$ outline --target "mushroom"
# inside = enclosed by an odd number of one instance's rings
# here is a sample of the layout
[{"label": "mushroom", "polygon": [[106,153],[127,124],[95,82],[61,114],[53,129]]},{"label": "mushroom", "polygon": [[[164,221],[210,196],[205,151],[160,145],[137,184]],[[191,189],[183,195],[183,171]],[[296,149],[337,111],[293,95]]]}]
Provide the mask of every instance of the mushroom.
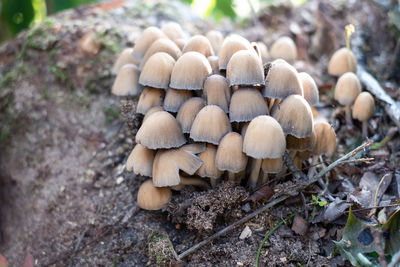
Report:
[{"label": "mushroom", "polygon": [[362,123],[362,135],[364,138],[368,136],[367,122],[372,116],[374,112],[375,106],[375,102],[373,97],[370,93],[366,92],[361,92],[357,97],[354,103],[353,110],[352,112],[353,118],[360,120]]},{"label": "mushroom", "polygon": [[303,90],[303,95],[307,102],[312,106],[316,105],[319,101],[319,93],[318,88],[314,80],[308,73],[304,72],[301,72],[297,74],[302,84]]},{"label": "mushroom", "polygon": [[163,104],[163,100],[165,92],[164,90],[155,88],[147,87],[146,87],[140,95],[136,109],[136,113],[142,114],[145,115],[152,107],[156,106],[160,106]]},{"label": "mushroom", "polygon": [[229,104],[231,96],[231,90],[228,84],[228,80],[224,77],[220,75],[215,74],[210,76],[205,80],[204,85],[203,93],[207,100],[207,105],[216,105],[223,109],[225,113],[229,113]]},{"label": "mushroom", "polygon": [[158,52],[164,52],[168,54],[175,60],[176,60],[180,57],[181,53],[180,49],[174,42],[169,39],[163,38],[156,40],[149,48],[146,52],[142,61],[140,62],[139,69],[142,70],[145,64],[151,56]]},{"label": "mushroom", "polygon": [[263,64],[264,64],[268,63],[269,59],[270,55],[269,57],[268,47],[262,42],[257,42],[258,52],[261,58]]},{"label": "mushroom", "polygon": [[248,157],[243,151],[243,139],[241,135],[235,132],[229,132],[222,138],[218,147],[216,155],[215,162],[216,166],[219,170],[228,172],[228,176],[230,181],[235,181],[235,173],[238,173],[242,171],[246,168]]},{"label": "mushroom", "polygon": [[139,174],[145,176],[152,177],[152,168],[155,155],[155,151],[147,148],[144,146],[140,144],[136,144],[129,156],[126,163],[126,170],[129,171],[133,171],[137,175]]},{"label": "mushroom", "polygon": [[266,158],[262,160],[261,166],[262,172],[263,170],[262,184],[265,184],[267,181],[268,183],[268,174],[271,173],[279,173],[282,169],[283,165],[283,161],[282,158]]},{"label": "mushroom", "polygon": [[334,93],[334,97],[340,104],[345,106],[346,123],[348,127],[352,126],[351,110],[351,106],[361,91],[361,86],[360,82],[358,78],[355,74],[351,72],[347,72],[342,75],[338,80],[335,89]]},{"label": "mushroom", "polygon": [[132,57],[136,60],[141,61],[143,58],[147,50],[151,45],[154,41],[160,38],[166,38],[165,34],[159,29],[156,27],[151,26],[145,29],[136,41],[132,51]]},{"label": "mushroom", "polygon": [[211,74],[212,70],[210,65],[206,57],[202,54],[198,52],[187,52],[180,57],[176,62],[171,75],[170,87],[175,89],[192,90],[199,90],[203,89],[203,85],[206,78]]},{"label": "mushroom", "polygon": [[290,63],[294,63],[297,57],[297,49],[295,44],[292,39],[286,36],[285,36],[278,38],[272,45],[270,51],[270,55],[273,59],[277,59],[280,58]]},{"label": "mushroom", "polygon": [[264,72],[261,60],[258,57],[255,52],[248,50],[241,50],[232,55],[227,66],[226,76],[229,81],[229,86],[240,85],[255,85],[264,84]]},{"label": "mushroom", "polygon": [[224,40],[224,38],[221,32],[216,30],[211,30],[206,33],[206,37],[210,42],[214,52],[217,56],[219,53],[219,51],[221,47]]},{"label": "mushroom", "polygon": [[216,146],[212,144],[207,144],[205,151],[202,152],[198,155],[202,162],[202,164],[198,170],[195,173],[201,177],[205,177],[210,178],[210,181],[213,188],[215,187],[217,183],[219,178],[222,176],[223,172],[216,167],[216,162],[215,162],[217,150]]},{"label": "mushroom", "polygon": [[182,38],[183,39],[187,38],[181,27],[178,23],[169,21],[171,22],[169,22],[165,23],[161,28],[161,31],[170,39],[174,41],[174,40]]},{"label": "mushroom", "polygon": [[164,100],[164,104],[163,106],[166,111],[173,112],[178,112],[182,104],[193,96],[192,91],[188,90],[178,90],[170,88],[171,89],[168,89]]},{"label": "mushroom", "polygon": [[182,52],[183,54],[192,51],[198,52],[202,54],[206,57],[213,56],[214,52],[210,42],[205,36],[199,35],[195,35],[189,39],[183,48]]},{"label": "mushroom", "polygon": [[113,67],[112,72],[114,74],[118,74],[119,70],[126,64],[133,64],[137,66],[141,63],[140,62],[133,59],[131,55],[133,48],[125,48],[122,52],[118,57]]},{"label": "mushroom", "polygon": [[227,68],[228,63],[230,60],[233,54],[241,50],[251,50],[253,49],[249,41],[239,35],[235,34],[234,34],[227,36],[224,40],[220,50],[218,58],[219,58],[219,69],[222,70],[226,70]]},{"label": "mushroom", "polygon": [[247,122],[260,115],[268,115],[268,107],[261,94],[257,89],[246,88],[242,88],[234,92],[232,96],[229,108],[229,114],[230,122]]},{"label": "mushroom", "polygon": [[150,57],[144,65],[139,78],[139,83],[145,86],[150,86],[150,87],[166,89],[168,88],[170,81],[171,74],[174,68],[175,60],[168,54],[164,52],[157,52]]},{"label": "mushroom", "polygon": [[169,113],[165,111],[158,111],[153,114],[146,119],[138,130],[136,137],[136,142],[141,144],[151,149],[170,148],[182,146],[186,141],[186,140],[178,123],[174,117]]},{"label": "mushroom", "polygon": [[182,104],[180,108],[176,117],[176,118],[178,122],[181,127],[183,133],[189,133],[195,118],[198,113],[206,104],[205,100],[199,97],[193,97],[195,98],[191,98]]},{"label": "mushroom", "polygon": [[137,198],[138,206],[143,209],[150,210],[158,210],[162,208],[170,201],[172,194],[171,189],[166,187],[160,188],[154,186],[152,180],[147,180],[139,187]]},{"label": "mushroom", "polygon": [[332,56],[329,62],[328,67],[328,73],[331,75],[336,76],[340,76],[347,72],[351,72],[356,73],[357,69],[357,61],[355,56],[352,51],[348,49],[345,47],[338,49]]},{"label": "mushroom", "polygon": [[249,180],[249,185],[251,189],[254,189],[257,184],[260,169],[262,161],[262,159],[269,158],[275,159],[282,157],[285,151],[286,143],[285,137],[282,129],[280,125],[273,117],[264,115],[254,118],[249,124],[244,138],[243,147],[243,152],[255,159],[254,162]]},{"label": "mushroom", "polygon": [[151,108],[146,112],[146,113],[143,119],[143,122],[151,115],[156,112],[159,111],[164,111],[164,110],[162,106],[155,106]]},{"label": "mushroom", "polygon": [[187,42],[187,40],[182,38],[178,38],[180,39],[175,39],[174,42],[179,48],[181,51],[182,51]]},{"label": "mushroom", "polygon": [[129,95],[136,96],[140,93],[141,89],[141,87],[138,82],[140,73],[136,65],[132,64],[125,64],[120,70],[115,80],[111,90],[112,94],[119,96],[127,96]]},{"label": "mushroom", "polygon": [[208,57],[207,58],[207,59],[209,62],[212,69],[212,74],[220,74],[218,62],[218,56],[210,56]]},{"label": "mushroom", "polygon": [[224,135],[232,130],[231,125],[227,116],[223,110],[219,107],[215,105],[208,105],[203,108],[200,111],[196,116],[193,122],[190,132],[190,138],[197,142],[205,142],[214,144],[218,145],[221,139]]}]

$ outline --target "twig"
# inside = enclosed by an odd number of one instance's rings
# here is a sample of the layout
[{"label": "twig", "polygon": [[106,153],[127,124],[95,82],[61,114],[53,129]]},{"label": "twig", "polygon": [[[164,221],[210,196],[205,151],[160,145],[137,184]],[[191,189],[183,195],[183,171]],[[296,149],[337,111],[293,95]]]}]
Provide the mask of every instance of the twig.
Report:
[{"label": "twig", "polygon": [[[384,180],[389,174],[385,174],[381,179],[376,189],[375,195],[374,198],[374,206],[377,206],[377,202],[379,190]],[[376,209],[373,209],[369,214],[369,216],[373,216],[376,212]]]},{"label": "twig", "polygon": [[367,210],[373,209],[384,208],[395,207],[399,207],[400,205],[400,204],[390,204],[388,205],[376,206],[364,208],[355,209],[353,210],[352,208],[352,212]]},{"label": "twig", "polygon": [[261,253],[262,248],[266,241],[270,236],[270,235],[278,229],[281,225],[285,223],[296,215],[296,212],[293,212],[292,214],[287,217],[288,218],[283,219],[274,226],[271,230],[266,233],[258,249],[256,257],[255,267],[258,267],[259,259],[259,257]]},{"label": "twig", "polygon": [[[179,255],[179,259],[182,259],[217,238],[232,230],[237,226],[242,224],[253,218],[259,214],[278,204],[282,202],[290,197],[290,195],[283,195],[268,203],[264,206],[258,209],[250,214],[235,222],[202,241],[196,244],[190,248]],[[318,174],[308,181],[299,185],[298,192],[303,190],[310,185],[316,182],[320,178],[328,172],[342,163],[342,162],[350,159],[369,146],[374,142],[368,141],[337,160],[321,171]],[[288,157],[294,170],[301,177],[301,173],[305,177],[303,173],[297,170],[290,158]],[[286,158],[287,153],[286,152],[285,157]]]}]

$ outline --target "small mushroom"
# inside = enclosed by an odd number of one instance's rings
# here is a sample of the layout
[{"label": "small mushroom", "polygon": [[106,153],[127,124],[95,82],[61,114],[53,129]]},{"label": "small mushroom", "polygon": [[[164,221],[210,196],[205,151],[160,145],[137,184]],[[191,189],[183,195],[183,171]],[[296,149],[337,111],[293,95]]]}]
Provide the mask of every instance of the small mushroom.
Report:
[{"label": "small mushroom", "polygon": [[361,92],[357,97],[354,103],[353,110],[352,112],[353,118],[360,120],[362,123],[362,135],[364,138],[368,136],[367,122],[372,116],[374,112],[375,108],[375,102],[373,97],[370,93],[366,92]]},{"label": "small mushroom", "polygon": [[316,105],[319,101],[319,93],[318,88],[314,80],[308,73],[304,72],[301,72],[297,74],[302,84],[304,97],[308,103],[312,106]]},{"label": "small mushroom", "polygon": [[263,170],[262,184],[264,184],[268,182],[268,174],[271,173],[279,173],[282,169],[283,165],[283,161],[282,158],[266,158],[262,160],[261,166],[262,172]]},{"label": "small mushroom", "polygon": [[214,52],[210,42],[205,36],[199,35],[195,35],[188,40],[184,47],[182,51],[183,54],[192,51],[198,52],[202,54],[206,57],[213,56]]},{"label": "small mushroom", "polygon": [[219,51],[222,46],[222,44],[224,40],[224,38],[221,32],[216,30],[211,30],[206,33],[206,37],[210,42],[214,52],[217,56],[219,53]]},{"label": "small mushroom", "polygon": [[261,60],[257,57],[256,53],[248,50],[242,50],[233,54],[227,66],[226,76],[229,81],[229,86],[240,85],[255,85],[264,84],[264,72]]},{"label": "small mushroom", "polygon": [[169,39],[165,38],[161,38],[161,39],[156,40],[149,48],[146,52],[142,61],[140,62],[139,69],[142,70],[145,64],[151,56],[159,52],[163,52],[168,54],[175,60],[176,60],[180,57],[181,53],[180,49],[174,42]]},{"label": "small mushroom", "polygon": [[209,62],[212,69],[212,74],[220,74],[218,62],[218,56],[210,56],[208,57],[207,58],[207,59]]},{"label": "small mushroom", "polygon": [[133,50],[133,48],[125,48],[122,52],[118,57],[113,67],[112,72],[114,74],[118,74],[119,71],[122,67],[123,66],[127,64],[133,64],[137,66],[141,63],[140,62],[132,58],[131,54]]},{"label": "small mushroom", "polygon": [[232,96],[229,108],[229,114],[230,122],[247,122],[260,115],[268,115],[268,107],[261,94],[257,89],[246,88],[242,88],[234,92]]},{"label": "small mushroom", "polygon": [[220,75],[215,74],[208,77],[205,81],[204,86],[203,93],[207,100],[207,105],[216,105],[223,109],[225,113],[229,113],[229,104],[231,96],[231,90],[228,84],[228,80],[224,77]]},{"label": "small mushroom", "polygon": [[224,40],[222,45],[218,56],[219,58],[219,69],[222,70],[226,70],[227,68],[228,63],[230,60],[233,54],[241,50],[251,50],[253,49],[249,41],[239,35],[235,34],[234,34],[227,36]]},{"label": "small mushroom", "polygon": [[142,114],[145,115],[152,107],[157,106],[161,106],[163,103],[163,99],[165,94],[165,90],[155,88],[147,87],[146,87],[140,95],[136,109],[136,113]]},{"label": "small mushroom", "polygon": [[148,210],[158,210],[162,208],[170,201],[172,194],[170,188],[164,187],[160,188],[154,186],[152,180],[147,180],[139,187],[137,198],[138,206],[143,209]]},{"label": "small mushroom", "polygon": [[199,97],[193,97],[195,98],[191,98],[182,104],[180,108],[176,117],[177,120],[181,127],[183,133],[189,133],[195,118],[199,112],[206,104],[205,100]]},{"label": "small mushroom", "polygon": [[112,94],[119,96],[126,96],[130,95],[135,96],[139,94],[141,90],[141,87],[138,82],[140,73],[136,65],[132,64],[126,64],[120,69],[112,87]]},{"label": "small mushroom", "polygon": [[286,36],[285,36],[278,38],[272,45],[270,51],[270,55],[273,59],[277,59],[280,58],[290,63],[294,63],[297,57],[297,49],[295,44],[291,38]]},{"label": "small mushroom", "polygon": [[340,104],[345,106],[346,123],[349,128],[353,125],[351,115],[351,106],[361,91],[361,84],[358,78],[355,74],[351,72],[347,72],[342,75],[338,80],[335,88],[334,97]]},{"label": "small mushroom", "polygon": [[192,97],[193,95],[192,91],[188,90],[178,90],[170,88],[169,88],[166,93],[163,106],[166,111],[173,112],[173,113],[178,112],[178,111],[183,103]]},{"label": "small mushroom", "polygon": [[259,42],[255,43],[257,44],[259,54],[261,57],[262,63],[265,64],[269,62],[269,57],[270,57],[269,53],[268,48],[263,42]]},{"label": "small mushroom", "polygon": [[182,38],[185,39],[186,37],[186,36],[181,27],[178,23],[170,21],[171,22],[168,22],[163,25],[162,24],[161,30],[168,38],[174,41],[174,40]]},{"label": "small mushroom", "polygon": [[210,180],[212,187],[215,187],[219,178],[222,176],[223,172],[216,167],[216,162],[215,162],[217,150],[216,146],[212,144],[207,144],[205,151],[202,152],[198,155],[202,162],[203,162],[199,169],[197,170],[196,174],[200,176],[201,177],[205,177],[210,178]]},{"label": "small mushroom", "polygon": [[160,38],[166,38],[166,35],[158,28],[153,26],[145,29],[136,41],[132,51],[132,57],[136,60],[141,61],[143,58],[147,50],[151,45],[154,41]]},{"label": "small mushroom", "polygon": [[162,106],[155,106],[151,108],[146,112],[146,113],[143,119],[143,122],[151,115],[156,112],[159,111],[164,111],[164,110]]},{"label": "small mushroom", "polygon": [[175,61],[170,55],[164,52],[157,52],[150,57],[144,65],[140,75],[139,82],[142,85],[157,88],[167,89],[169,85],[170,81],[171,74],[174,67]]},{"label": "small mushroom", "polygon": [[336,76],[340,76],[347,72],[351,72],[356,73],[357,69],[357,61],[355,56],[352,51],[348,49],[345,47],[338,49],[332,56],[329,62],[328,67],[328,73],[331,75]]},{"label": "small mushroom", "polygon": [[155,155],[155,151],[147,148],[144,146],[140,144],[136,144],[129,156],[126,163],[126,167],[127,171],[133,171],[137,175],[141,175],[145,176],[152,177],[152,168]]}]

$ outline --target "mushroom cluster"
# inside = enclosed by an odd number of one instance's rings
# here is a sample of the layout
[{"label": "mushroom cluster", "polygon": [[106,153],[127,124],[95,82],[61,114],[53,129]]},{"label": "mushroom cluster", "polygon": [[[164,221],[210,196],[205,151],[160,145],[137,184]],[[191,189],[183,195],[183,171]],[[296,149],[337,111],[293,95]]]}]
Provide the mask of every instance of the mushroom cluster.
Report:
[{"label": "mushroom cluster", "polygon": [[227,179],[236,183],[243,183],[248,176],[248,185],[252,190],[259,184],[266,182],[269,174],[284,173],[283,157],[286,152],[292,157],[299,168],[304,160],[323,154],[332,156],[336,148],[336,136],[332,127],[323,119],[313,117],[312,106],[319,102],[318,88],[313,78],[307,73],[297,71],[291,64],[297,59],[296,44],[288,37],[281,37],[273,43],[270,54],[265,44],[252,42],[234,33],[224,38],[221,32],[213,30],[204,35],[196,35],[188,38],[178,23],[168,22],[162,28],[150,27],[143,31],[132,49],[127,49],[122,52],[114,67],[117,76],[111,92],[118,96],[139,96],[136,112],[145,116],[135,138],[136,144],[129,156],[126,166],[127,170],[152,179],[145,182],[138,191],[138,204],[145,209],[158,209],[167,203],[171,196],[171,189],[178,190],[188,184],[205,188],[216,185],[226,173]]}]

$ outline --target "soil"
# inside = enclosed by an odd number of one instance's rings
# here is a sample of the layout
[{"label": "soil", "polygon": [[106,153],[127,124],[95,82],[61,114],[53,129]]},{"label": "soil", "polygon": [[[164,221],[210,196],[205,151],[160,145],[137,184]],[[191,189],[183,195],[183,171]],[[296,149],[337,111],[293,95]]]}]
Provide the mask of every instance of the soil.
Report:
[{"label": "soil", "polygon": [[[366,66],[384,84],[388,94],[398,100],[397,77],[392,74],[398,66],[392,56],[396,46],[395,34],[386,30],[391,25],[387,12],[373,1],[341,6],[310,0],[303,6],[296,8],[286,6],[272,7],[261,12],[255,25],[244,29],[225,20],[217,25],[200,19],[187,7],[177,2],[145,3],[133,0],[88,6],[64,12],[23,33],[0,48],[0,230],[0,252],[7,260],[10,266],[21,266],[25,259],[33,259],[34,266],[136,266],[177,264],[184,266],[254,266],[257,250],[266,232],[295,211],[301,210],[309,223],[322,211],[312,204],[306,207],[296,191],[293,198],[259,215],[190,255],[181,263],[176,262],[176,255],[260,207],[268,200],[249,202],[245,200],[251,193],[243,186],[236,186],[226,183],[206,192],[190,187],[174,193],[172,203],[163,211],[144,211],[137,207],[136,196],[139,185],[147,179],[124,171],[126,159],[134,145],[134,134],[143,118],[129,112],[130,107],[123,106],[128,112],[120,112],[120,99],[111,95],[110,89],[114,79],[111,69],[118,52],[129,46],[145,27],[171,20],[178,21],[190,34],[203,33],[212,28],[220,29],[225,33],[235,30],[253,41],[264,40],[268,45],[278,36],[284,34],[295,36],[305,69],[315,76],[321,91],[320,113],[325,112],[338,131],[338,156],[354,148],[360,140],[359,135],[345,131],[343,111],[336,112],[330,96],[333,79],[325,75],[327,60],[334,49],[344,45],[343,28],[350,21],[360,28],[356,36],[364,40],[362,48]],[[340,239],[346,216],[342,216],[342,221],[310,223],[307,234],[303,236],[293,231],[290,223],[282,225],[264,244],[260,257],[260,266],[306,266],[347,265],[340,256],[331,256],[333,241]],[[335,177],[345,177],[357,185],[366,169],[372,171],[378,176],[388,171],[398,174],[400,147],[397,135],[384,148],[374,152],[376,159],[372,165],[348,165],[331,173]],[[370,130],[374,131],[374,139],[381,140],[394,124],[385,113],[382,103],[378,103],[376,114],[372,120]],[[275,186],[276,190],[294,190],[290,177]],[[311,194],[318,194],[312,186],[304,193],[307,203],[311,203]],[[251,236],[244,239],[239,238],[246,225],[251,228]],[[388,198],[398,194],[392,185]],[[88,44],[83,42],[83,38],[89,38]],[[376,37],[382,42],[373,42]]]}]

